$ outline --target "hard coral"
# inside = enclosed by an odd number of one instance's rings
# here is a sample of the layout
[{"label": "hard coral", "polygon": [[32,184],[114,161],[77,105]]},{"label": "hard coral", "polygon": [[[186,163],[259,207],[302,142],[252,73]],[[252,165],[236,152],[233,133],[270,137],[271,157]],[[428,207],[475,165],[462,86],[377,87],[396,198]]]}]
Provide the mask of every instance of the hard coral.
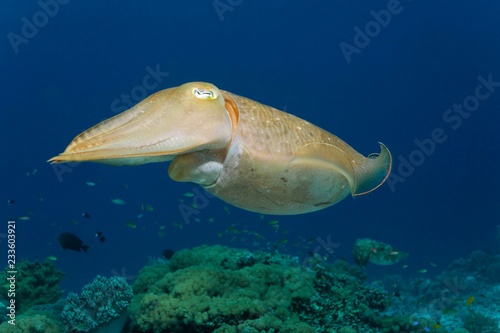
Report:
[{"label": "hard coral", "polygon": [[28,313],[19,316],[16,320],[14,325],[5,322],[0,325],[0,332],[5,333],[22,333],[26,332],[33,333],[63,333],[64,331],[62,326],[56,319],[51,317],[44,314]]},{"label": "hard coral", "polygon": [[334,329],[339,330],[344,327],[348,327],[360,331],[368,331],[368,329],[381,326],[381,312],[388,308],[391,302],[386,292],[368,287],[357,277],[348,273],[345,262],[340,261],[336,264],[331,266],[318,266],[314,283],[317,293],[306,302],[297,302],[293,304],[293,308],[300,314],[300,318],[307,322],[314,323],[319,327],[318,332],[328,332],[328,329]]},{"label": "hard coral", "polygon": [[[213,332],[216,328],[226,327],[220,332],[229,331],[229,327],[255,326],[258,320],[269,314],[278,319],[280,327],[288,321],[299,322],[298,317],[288,310],[294,300],[310,298],[314,292],[313,284],[314,272],[308,272],[288,258],[260,253],[251,253],[247,251],[216,246],[212,247],[201,247],[176,253],[169,262],[170,271],[165,276],[149,287],[147,293],[140,294],[135,297],[129,309],[133,330],[140,332]],[[142,284],[146,279],[141,276],[157,272],[158,268],[154,266],[141,271],[136,283]],[[143,290],[143,286],[137,288],[134,284],[134,289]],[[268,328],[280,328],[263,325]]]},{"label": "hard coral", "polygon": [[[204,246],[176,253],[166,265],[147,267],[141,271],[133,288],[141,292],[135,296],[129,308],[130,321],[129,332],[249,332],[287,332],[291,333],[330,332],[332,328],[353,327],[361,329],[377,323],[373,318],[388,305],[385,293],[365,287],[362,281],[348,273],[350,270],[344,262],[331,272],[318,265],[317,271],[313,271],[287,256],[227,248],[220,246]],[[158,277],[160,271],[167,272],[155,281],[148,276]]]},{"label": "hard coral", "polygon": [[120,314],[128,305],[133,296],[132,289],[127,283],[125,278],[119,277],[106,278],[98,275],[93,282],[83,287],[81,297],[74,293],[69,293],[64,306],[61,316],[63,320],[70,329],[81,331],[88,331],[108,322],[115,318],[119,317]]}]

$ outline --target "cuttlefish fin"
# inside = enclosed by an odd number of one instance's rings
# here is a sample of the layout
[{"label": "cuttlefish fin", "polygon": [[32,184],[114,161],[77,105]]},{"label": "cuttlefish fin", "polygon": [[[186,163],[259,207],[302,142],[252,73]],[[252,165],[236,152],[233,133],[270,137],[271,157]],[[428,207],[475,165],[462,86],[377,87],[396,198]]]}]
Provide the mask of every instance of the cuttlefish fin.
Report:
[{"label": "cuttlefish fin", "polygon": [[[366,158],[349,147],[341,147],[334,145],[323,143],[312,143],[306,145],[295,153],[291,164],[295,165],[300,164],[307,165],[316,169],[315,174],[322,172],[325,178],[336,178],[340,176],[346,179],[352,196],[357,196],[366,194],[373,191],[382,185],[388,177],[391,170],[392,160],[391,154],[384,144],[379,143],[382,152],[371,154]],[[341,184],[340,180],[334,183]]]},{"label": "cuttlefish fin", "polygon": [[382,142],[377,142],[380,146],[380,153],[373,153],[368,155],[368,157],[362,159],[362,163],[354,168],[355,172],[356,190],[353,194],[353,196],[358,196],[370,193],[381,186],[386,181],[390,174],[392,166],[392,155],[386,146]]}]

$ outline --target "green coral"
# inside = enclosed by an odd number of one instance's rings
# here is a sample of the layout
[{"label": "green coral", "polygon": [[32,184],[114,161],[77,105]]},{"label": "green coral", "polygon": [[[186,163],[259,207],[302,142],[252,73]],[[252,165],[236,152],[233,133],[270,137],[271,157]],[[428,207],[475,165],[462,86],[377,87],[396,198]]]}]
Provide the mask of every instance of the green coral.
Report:
[{"label": "green coral", "polygon": [[23,314],[16,317],[15,321],[15,325],[10,324],[7,322],[3,322],[0,326],[0,332],[7,333],[22,333],[26,332],[35,333],[63,333],[64,330],[61,324],[57,319],[46,313],[37,313],[29,310]]},{"label": "green coral", "polygon": [[[59,284],[64,274],[60,271],[52,261],[46,260],[42,262],[37,262],[23,261],[17,264],[16,269],[15,291],[16,311],[17,315],[29,309],[34,305],[53,303],[57,301],[61,296],[62,292],[59,288]],[[7,297],[10,285],[7,279],[10,275],[4,271],[0,273],[0,281],[6,281],[2,286],[2,297]]]},{"label": "green coral", "polygon": [[[315,293],[313,285],[314,273],[306,271],[288,258],[272,257],[267,254],[253,254],[247,251],[227,248],[221,246],[203,247],[177,252],[171,259],[168,266],[169,272],[147,288],[144,284],[151,280],[147,276],[156,276],[160,271],[165,270],[165,265],[147,267],[141,271],[133,290],[144,290],[148,292],[137,295],[129,308],[129,313],[132,320],[132,326],[136,331],[169,332],[212,332],[217,329],[221,332],[228,332],[242,325],[252,327],[279,328],[290,322],[299,323],[298,316],[290,313],[288,309],[294,300],[307,299]],[[276,321],[264,320],[269,313]]]},{"label": "green coral", "polygon": [[273,332],[306,333],[319,332],[346,332],[375,325],[380,326],[374,318],[390,304],[384,292],[369,288],[357,277],[352,275],[353,271],[362,276],[359,270],[341,261],[327,270],[318,264],[315,271],[299,265],[298,261],[286,256],[227,248],[222,246],[204,246],[193,249],[181,251],[175,254],[168,263],[146,267],[140,273],[133,287],[136,294],[129,308],[130,332],[211,332],[223,333],[242,332],[248,333]]}]

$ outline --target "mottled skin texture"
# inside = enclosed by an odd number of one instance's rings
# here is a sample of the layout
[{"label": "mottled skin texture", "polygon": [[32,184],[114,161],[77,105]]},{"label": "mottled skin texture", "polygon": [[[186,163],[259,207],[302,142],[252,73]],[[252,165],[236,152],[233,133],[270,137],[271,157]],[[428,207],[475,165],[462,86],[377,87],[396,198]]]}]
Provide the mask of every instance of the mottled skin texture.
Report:
[{"label": "mottled skin texture", "polygon": [[210,83],[194,82],[156,93],[129,110],[97,125],[76,137],[63,154],[51,159],[52,162],[91,161],[119,165],[131,165],[172,160],[169,170],[170,177],[177,181],[187,181],[196,183],[228,203],[247,210],[269,214],[300,214],[322,209],[338,202],[350,194],[357,195],[370,192],[382,184],[390,173],[391,159],[389,151],[381,144],[381,152],[366,158],[337,137],[302,119],[246,98],[218,89]]}]

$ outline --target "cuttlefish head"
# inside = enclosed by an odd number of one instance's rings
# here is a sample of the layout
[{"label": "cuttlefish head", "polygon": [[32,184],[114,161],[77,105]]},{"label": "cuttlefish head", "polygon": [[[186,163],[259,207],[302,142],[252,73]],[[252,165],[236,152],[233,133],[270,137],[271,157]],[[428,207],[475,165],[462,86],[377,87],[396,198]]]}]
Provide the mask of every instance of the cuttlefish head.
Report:
[{"label": "cuttlefish head", "polygon": [[117,165],[133,165],[172,160],[175,156],[202,150],[221,149],[225,147],[230,143],[238,121],[237,109],[233,101],[229,98],[225,99],[220,90],[212,84],[200,82],[192,82],[176,87],[160,91],[150,96],[132,108],[98,124],[76,136],[63,153],[50,159],[49,162],[60,163],[74,161],[89,161]]}]

